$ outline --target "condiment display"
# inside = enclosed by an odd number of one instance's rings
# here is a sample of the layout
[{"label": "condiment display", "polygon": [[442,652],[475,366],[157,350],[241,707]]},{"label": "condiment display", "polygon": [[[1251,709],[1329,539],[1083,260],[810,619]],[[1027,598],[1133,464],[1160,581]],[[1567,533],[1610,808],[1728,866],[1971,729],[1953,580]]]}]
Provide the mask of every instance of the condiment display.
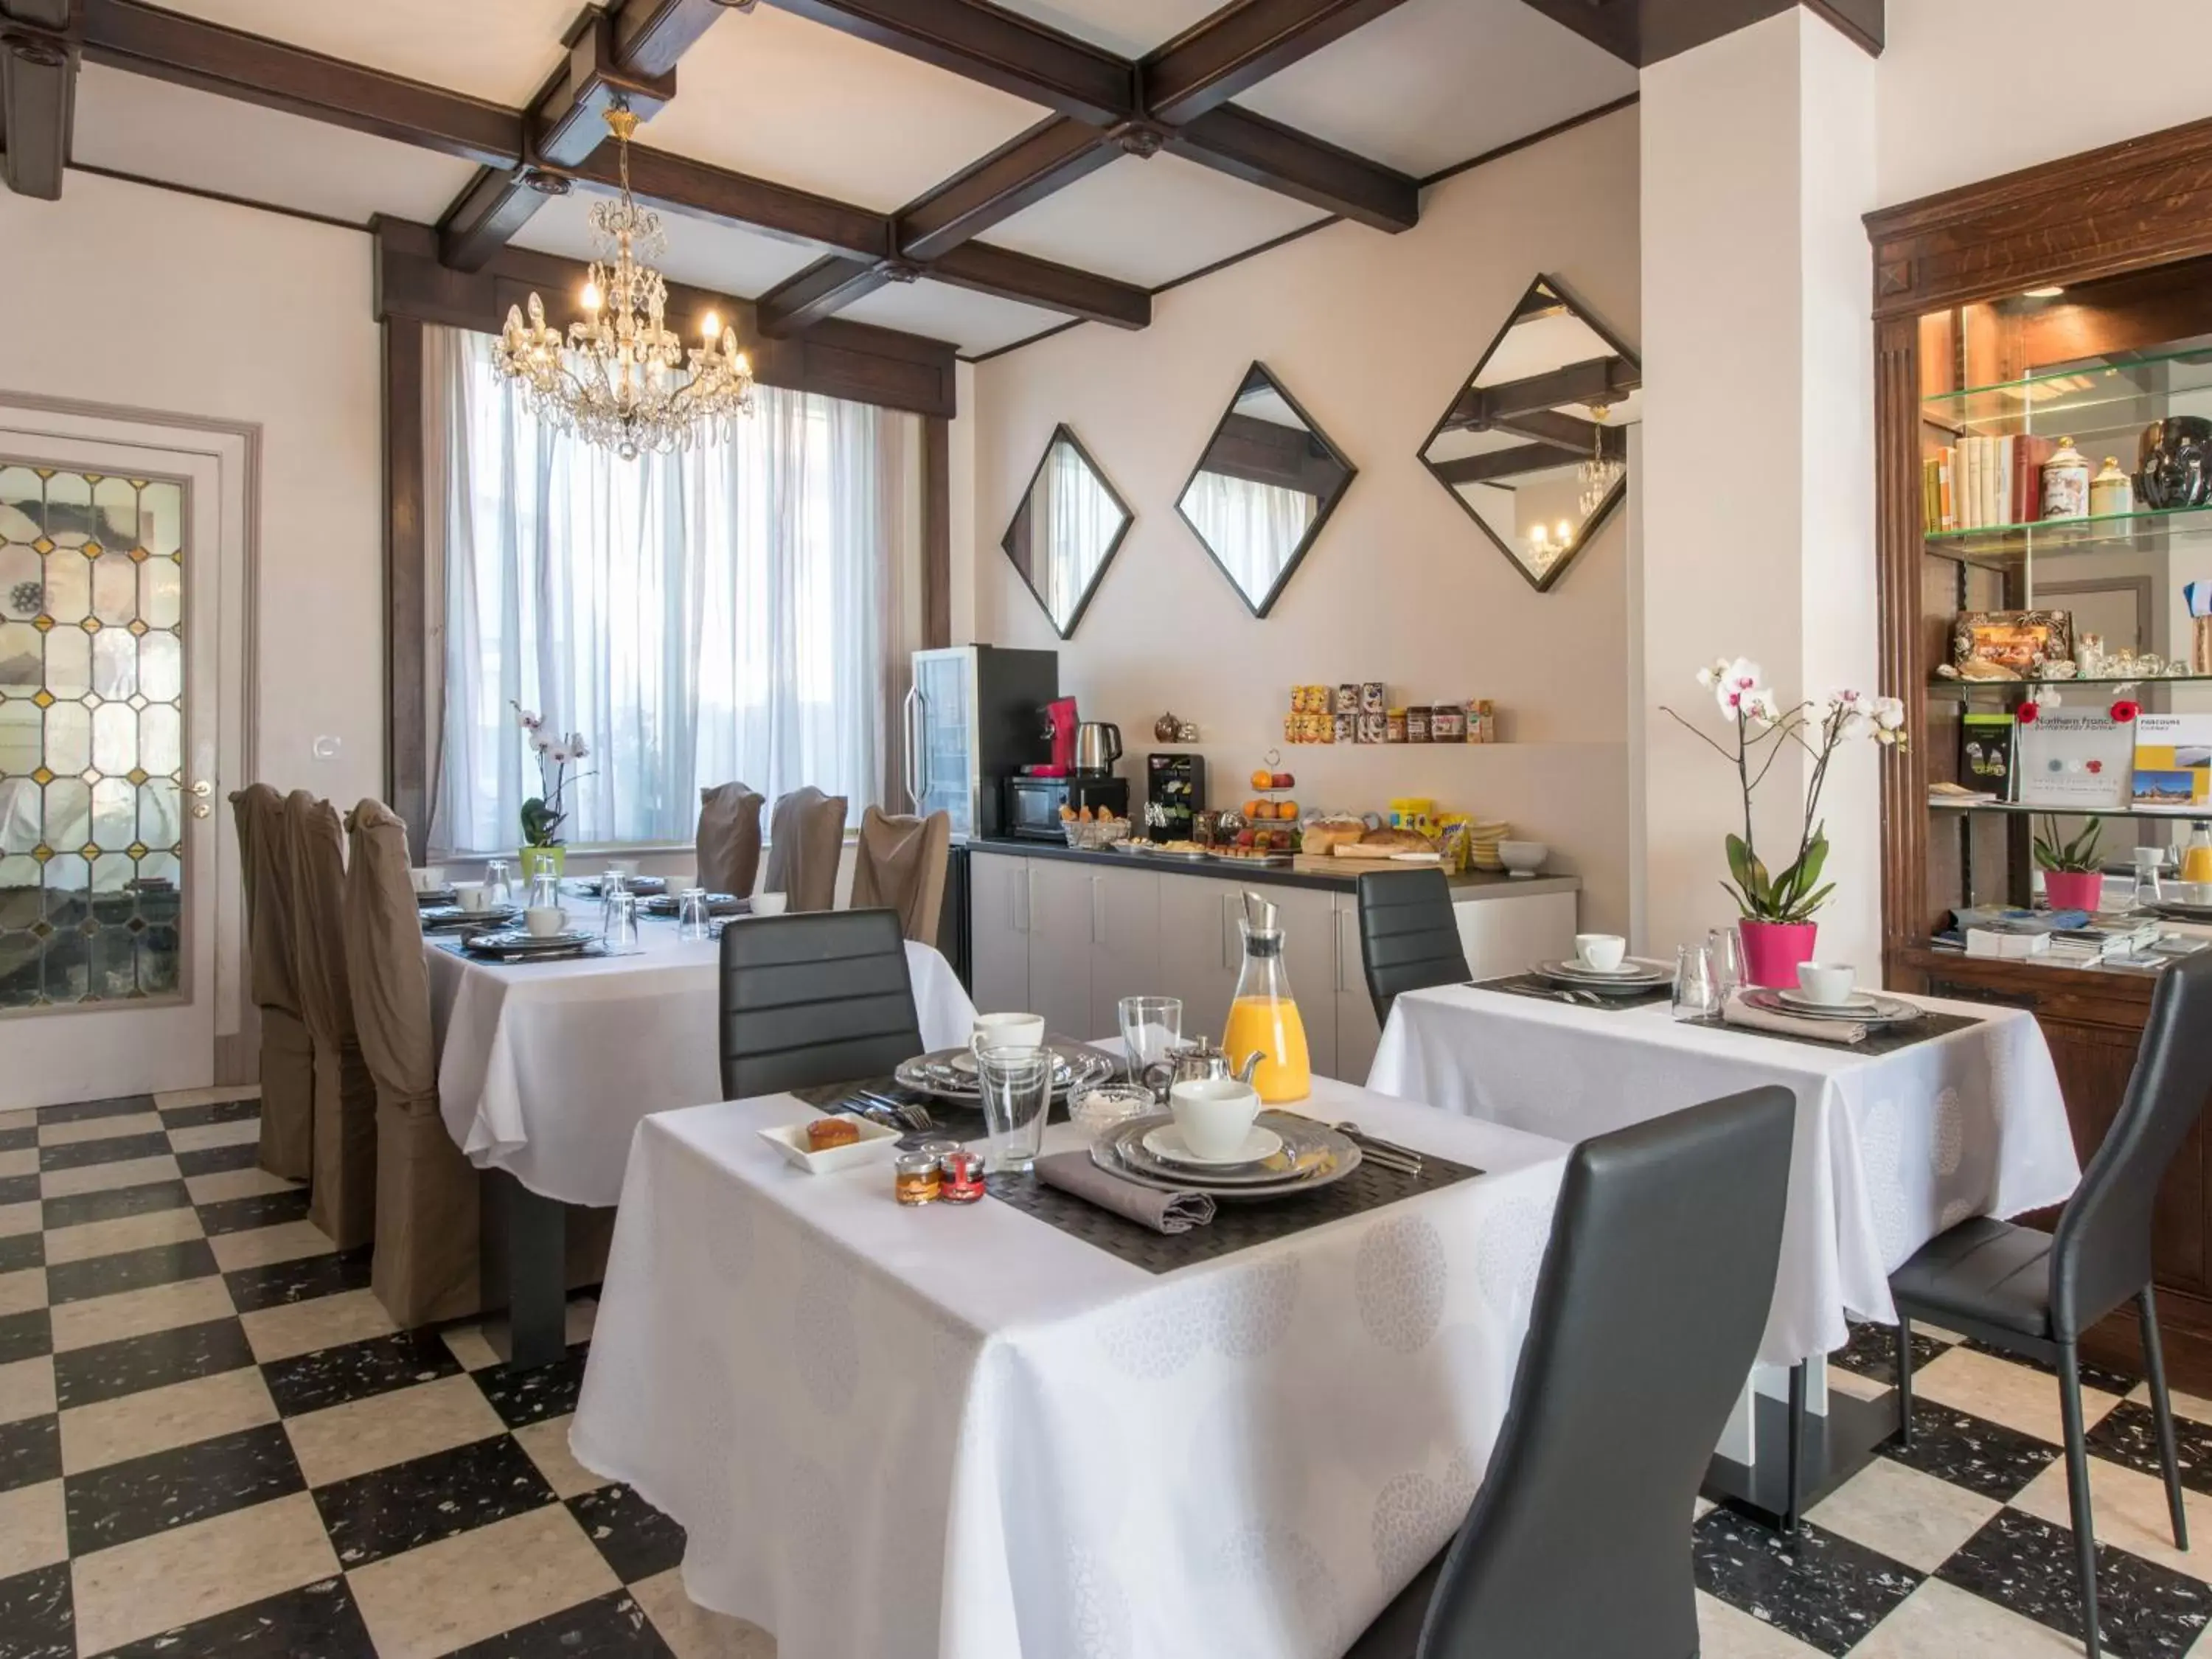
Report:
[{"label": "condiment display", "polygon": [[1402,744],[1407,740],[1407,711],[1401,708],[1386,710],[1385,742]]},{"label": "condiment display", "polygon": [[1426,744],[1431,741],[1431,711],[1426,707],[1413,705],[1408,707],[1406,712],[1406,740],[1409,743]]},{"label": "condiment display", "polygon": [[947,1203],[967,1204],[980,1200],[986,1190],[984,1158],[978,1153],[957,1148],[943,1155],[939,1161],[939,1199]]},{"label": "condiment display", "polygon": [[912,1151],[901,1153],[893,1163],[895,1196],[901,1206],[915,1206],[936,1202],[943,1194],[939,1158],[928,1152]]}]

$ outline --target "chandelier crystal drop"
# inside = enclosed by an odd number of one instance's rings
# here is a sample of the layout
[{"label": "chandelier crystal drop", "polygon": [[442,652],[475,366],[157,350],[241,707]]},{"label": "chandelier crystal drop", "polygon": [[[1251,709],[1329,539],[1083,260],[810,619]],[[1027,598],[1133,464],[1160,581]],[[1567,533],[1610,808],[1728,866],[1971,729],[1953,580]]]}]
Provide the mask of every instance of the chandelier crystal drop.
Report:
[{"label": "chandelier crystal drop", "polygon": [[711,311],[702,321],[702,344],[686,350],[679,337],[664,325],[666,281],[647,261],[665,252],[659,215],[637,204],[629,185],[629,143],[638,117],[619,101],[604,117],[619,147],[620,197],[594,204],[588,216],[596,252],[581,297],[585,316],[570,325],[566,336],[548,323],[538,293],[529,295],[526,322],[521,307],[511,307],[494,352],[499,369],[522,389],[535,416],[549,425],[630,459],[648,450],[665,453],[730,437],[737,418],[751,413],[753,375],[732,331],[723,329]]},{"label": "chandelier crystal drop", "polygon": [[1625,462],[1605,456],[1604,447],[1605,423],[1610,405],[1597,404],[1589,405],[1594,428],[1592,458],[1579,464],[1576,473],[1580,488],[1578,504],[1583,517],[1588,519],[1601,506],[1625,473]]}]

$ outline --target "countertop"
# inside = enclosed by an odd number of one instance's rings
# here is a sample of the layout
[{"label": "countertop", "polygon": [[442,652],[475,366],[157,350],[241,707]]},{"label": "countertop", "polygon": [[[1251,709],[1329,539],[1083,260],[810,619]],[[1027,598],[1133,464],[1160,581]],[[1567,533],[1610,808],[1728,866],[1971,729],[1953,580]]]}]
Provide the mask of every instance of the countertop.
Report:
[{"label": "countertop", "polygon": [[[1402,870],[1421,866],[1388,863],[1367,864],[1342,860],[1297,858],[1289,867],[1234,860],[1073,848],[1062,843],[1007,838],[970,838],[964,843],[971,852],[1080,862],[1105,867],[1133,868],[1261,884],[1288,885],[1347,892],[1356,890],[1358,875],[1368,868]],[[1502,872],[1474,871],[1449,875],[1455,903],[1577,892],[1580,878],[1566,875],[1541,875],[1522,879]]]}]

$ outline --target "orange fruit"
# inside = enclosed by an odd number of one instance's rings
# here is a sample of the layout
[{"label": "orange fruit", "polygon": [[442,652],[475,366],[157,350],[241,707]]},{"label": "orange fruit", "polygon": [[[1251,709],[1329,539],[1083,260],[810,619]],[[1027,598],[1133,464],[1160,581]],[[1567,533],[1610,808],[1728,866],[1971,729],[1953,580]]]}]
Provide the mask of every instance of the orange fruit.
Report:
[{"label": "orange fruit", "polygon": [[1269,804],[1257,798],[1243,802],[1243,813],[1249,819],[1257,819],[1272,815]]},{"label": "orange fruit", "polygon": [[1298,807],[1296,801],[1288,799],[1276,803],[1276,816],[1280,819],[1286,821],[1295,821],[1298,816]]},{"label": "orange fruit", "polygon": [[1250,786],[1258,790],[1266,790],[1273,787],[1273,773],[1269,769],[1255,769],[1250,776]]}]

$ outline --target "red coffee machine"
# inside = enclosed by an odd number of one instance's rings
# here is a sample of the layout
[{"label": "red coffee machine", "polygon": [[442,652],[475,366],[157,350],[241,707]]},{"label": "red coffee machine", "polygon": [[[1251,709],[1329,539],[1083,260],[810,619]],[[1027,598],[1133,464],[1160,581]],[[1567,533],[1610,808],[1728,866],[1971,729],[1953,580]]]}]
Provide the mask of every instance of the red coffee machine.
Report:
[{"label": "red coffee machine", "polygon": [[1073,769],[1074,748],[1079,720],[1076,700],[1072,697],[1059,697],[1043,706],[1042,712],[1046,721],[1045,734],[1050,742],[1050,759],[1048,764],[1024,767],[1024,772],[1032,776],[1067,777]]}]

